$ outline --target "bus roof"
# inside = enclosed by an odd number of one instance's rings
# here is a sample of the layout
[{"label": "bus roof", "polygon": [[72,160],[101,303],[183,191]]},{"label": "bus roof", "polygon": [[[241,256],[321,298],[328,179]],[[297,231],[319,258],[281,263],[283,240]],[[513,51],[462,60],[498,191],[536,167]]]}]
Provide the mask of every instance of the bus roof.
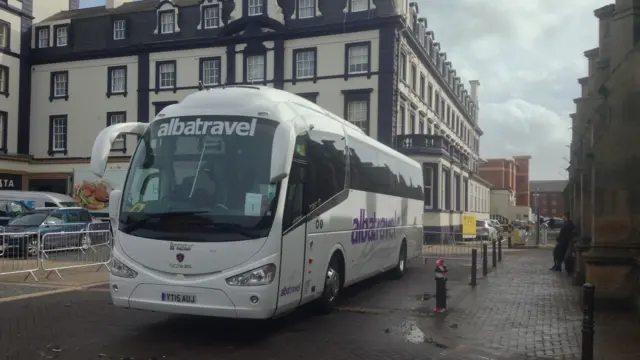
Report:
[{"label": "bus roof", "polygon": [[281,106],[282,103],[295,102],[322,114],[344,126],[348,136],[355,136],[375,147],[415,166],[422,167],[418,162],[388,146],[368,136],[362,129],[314,103],[300,96],[286,91],[258,85],[232,85],[217,87],[199,91],[184,98],[181,102],[165,107],[152,121],[169,117],[196,115],[227,115],[231,114],[250,117],[259,116],[281,122],[295,120],[295,114]]},{"label": "bus roof", "polygon": [[278,116],[280,112],[279,103],[294,101],[325,115],[353,130],[364,133],[360,128],[312,102],[300,96],[281,90],[265,86],[243,85],[231,85],[207,89],[189,95],[179,103],[168,106],[159,113],[154,120],[161,118],[173,116],[198,115],[209,114],[213,115],[218,114],[217,109],[224,109],[224,114],[229,114],[231,109],[233,114],[252,116],[264,113],[264,117],[281,122],[285,118]]}]

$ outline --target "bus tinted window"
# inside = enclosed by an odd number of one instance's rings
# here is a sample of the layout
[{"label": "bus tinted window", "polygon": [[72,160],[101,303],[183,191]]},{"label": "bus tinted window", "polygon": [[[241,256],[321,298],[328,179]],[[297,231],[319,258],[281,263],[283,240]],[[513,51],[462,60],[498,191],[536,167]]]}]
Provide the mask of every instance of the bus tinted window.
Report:
[{"label": "bus tinted window", "polygon": [[390,154],[372,147],[357,139],[350,137],[349,142],[350,187],[351,189],[388,195],[423,200],[423,185],[421,179],[421,171],[420,167],[413,166],[394,157]]},{"label": "bus tinted window", "polygon": [[308,168],[311,182],[308,197],[317,205],[325,202],[340,192],[345,189],[346,169],[345,141],[343,136],[314,130],[310,132],[307,142],[307,154]]}]

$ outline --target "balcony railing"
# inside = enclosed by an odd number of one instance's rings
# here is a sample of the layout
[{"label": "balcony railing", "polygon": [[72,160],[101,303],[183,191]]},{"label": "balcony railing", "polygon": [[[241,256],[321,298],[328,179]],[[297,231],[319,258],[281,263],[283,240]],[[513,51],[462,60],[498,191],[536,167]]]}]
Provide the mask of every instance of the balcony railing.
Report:
[{"label": "balcony railing", "polygon": [[470,165],[469,157],[443,136],[437,135],[413,134],[415,135],[398,135],[397,137],[398,151],[407,155],[437,155],[450,157],[456,162],[468,168]]}]

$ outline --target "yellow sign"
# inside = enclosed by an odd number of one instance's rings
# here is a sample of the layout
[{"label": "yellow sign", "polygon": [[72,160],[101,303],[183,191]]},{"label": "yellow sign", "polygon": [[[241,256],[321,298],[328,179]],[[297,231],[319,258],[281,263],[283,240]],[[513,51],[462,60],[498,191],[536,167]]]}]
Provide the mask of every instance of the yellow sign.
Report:
[{"label": "yellow sign", "polygon": [[139,203],[135,205],[130,209],[130,212],[140,212],[144,209],[146,205],[141,203]]},{"label": "yellow sign", "polygon": [[471,235],[475,236],[476,234],[476,217],[474,216],[468,215],[464,215],[463,218],[463,235]]}]

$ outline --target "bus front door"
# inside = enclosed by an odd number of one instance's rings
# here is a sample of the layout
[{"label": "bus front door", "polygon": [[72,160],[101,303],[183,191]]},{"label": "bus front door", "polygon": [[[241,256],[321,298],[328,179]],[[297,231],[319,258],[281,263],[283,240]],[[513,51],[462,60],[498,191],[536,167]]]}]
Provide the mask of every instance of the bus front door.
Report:
[{"label": "bus front door", "polygon": [[306,212],[304,198],[305,177],[307,169],[306,159],[297,155],[293,160],[289,176],[282,225],[283,232],[282,236],[280,272],[277,308],[276,315],[296,307],[300,304],[303,287],[303,282],[305,265],[306,237]]}]

